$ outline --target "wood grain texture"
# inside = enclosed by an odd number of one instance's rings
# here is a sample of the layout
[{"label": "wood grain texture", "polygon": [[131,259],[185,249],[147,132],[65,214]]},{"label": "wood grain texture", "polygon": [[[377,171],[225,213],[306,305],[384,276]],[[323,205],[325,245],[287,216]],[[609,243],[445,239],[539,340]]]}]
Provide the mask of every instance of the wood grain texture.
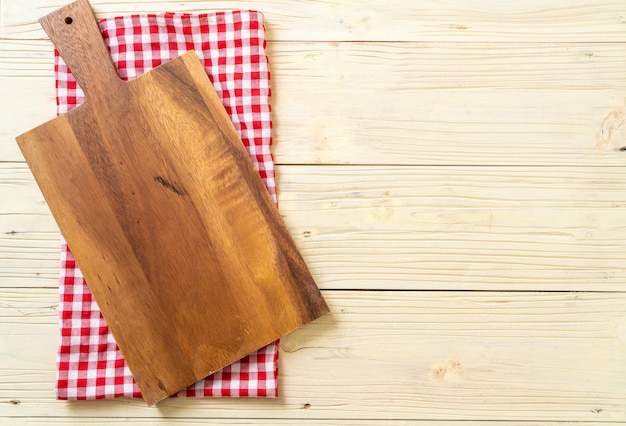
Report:
[{"label": "wood grain texture", "polygon": [[[254,9],[263,11],[267,19],[270,40],[284,40],[353,41],[357,40],[416,41],[450,41],[473,42],[481,41],[518,42],[537,41],[542,42],[601,41],[626,41],[625,22],[626,6],[622,3],[609,0],[574,0],[478,1],[450,0],[446,1],[428,0],[417,2],[366,0],[348,2],[344,0],[308,1],[274,0],[270,2],[261,0],[245,1],[193,1],[175,2],[164,0],[143,0],[137,2],[94,0],[94,8],[99,17],[148,12],[177,11],[193,12],[230,9]],[[41,38],[46,36],[36,24],[37,17],[65,4],[62,0],[31,0],[26,7],[18,0],[3,0],[0,38]]]},{"label": "wood grain texture", "polygon": [[280,398],[272,400],[238,398],[176,398],[163,401],[157,411],[136,400],[61,402],[53,401],[54,361],[57,295],[55,290],[19,289],[0,291],[1,316],[0,330],[8,345],[0,353],[0,416],[27,417],[124,418],[129,422],[148,420],[166,423],[171,419],[238,419],[242,422],[281,419],[294,423],[315,424],[314,419],[347,420],[357,425],[364,420],[421,420],[534,421],[539,423],[578,421],[597,424],[626,422],[626,404],[623,395],[626,384],[626,293],[410,292],[331,291],[324,294],[331,308],[331,313],[287,336],[281,342]]},{"label": "wood grain texture", "polygon": [[[295,43],[270,43],[268,49],[271,61],[274,119],[274,155],[278,164],[518,165],[622,166],[626,155],[620,149],[626,142],[624,97],[626,93],[626,43],[563,43],[503,44],[493,43],[323,43],[299,42]],[[53,116],[55,109],[52,55],[52,47],[45,41],[0,41],[0,79],[5,96],[0,99],[0,112],[7,117],[7,125],[0,128],[0,158],[6,161],[23,161],[13,141],[14,136]]]},{"label": "wood grain texture", "polygon": [[[564,290],[609,288],[623,290],[626,277],[626,223],[623,210],[626,188],[617,168],[573,170],[566,168],[526,168],[522,170],[494,167],[379,167],[326,167],[320,170],[291,174],[280,182],[282,196],[279,201],[294,234],[302,245],[302,252],[321,285],[327,288],[477,289]],[[315,184],[307,177],[315,172]]]},{"label": "wood grain texture", "polygon": [[152,404],[177,392],[327,312],[326,305],[198,59],[192,51],[128,83],[118,77],[87,1],[81,0],[40,19],[44,27],[85,92],[87,100],[81,106],[18,137],[18,143],[94,295],[147,403]]},{"label": "wood grain texture", "polygon": [[[618,167],[591,168],[426,167],[282,166],[277,168],[280,212],[320,287],[327,289],[413,289],[500,290],[625,291],[626,226],[623,210],[626,206],[626,172]],[[24,164],[0,165],[0,196],[9,201],[0,207],[0,215],[6,219],[0,231],[0,286],[55,286],[58,273],[58,239],[56,224],[46,215],[49,210]]]}]

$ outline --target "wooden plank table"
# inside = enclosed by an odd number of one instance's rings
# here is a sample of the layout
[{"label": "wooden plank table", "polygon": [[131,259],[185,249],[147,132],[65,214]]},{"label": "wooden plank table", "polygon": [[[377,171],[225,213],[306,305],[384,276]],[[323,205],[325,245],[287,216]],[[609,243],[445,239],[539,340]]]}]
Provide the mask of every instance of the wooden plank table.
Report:
[{"label": "wooden plank table", "polygon": [[272,74],[276,157],[280,210],[333,312],[285,338],[280,352],[280,399],[171,399],[149,409],[141,400],[125,399],[69,403],[54,400],[57,327],[58,230],[13,140],[16,135],[55,115],[52,48],[35,19],[65,4],[58,0],[3,0],[0,6],[0,422],[8,424],[163,424],[476,425],[588,425],[626,423],[626,158],[626,48],[626,3],[601,0],[443,1],[186,1],[92,2],[99,17],[141,12],[255,9],[265,12]]}]

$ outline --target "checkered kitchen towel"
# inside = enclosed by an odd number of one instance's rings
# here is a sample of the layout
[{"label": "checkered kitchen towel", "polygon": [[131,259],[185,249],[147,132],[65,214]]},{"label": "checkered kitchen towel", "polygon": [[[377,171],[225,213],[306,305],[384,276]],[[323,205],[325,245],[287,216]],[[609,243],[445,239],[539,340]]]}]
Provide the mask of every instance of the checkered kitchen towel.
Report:
[{"label": "checkered kitchen towel", "polygon": [[[268,63],[265,51],[265,36],[262,14],[252,11],[233,11],[196,15],[176,13],[125,16],[100,20],[100,28],[122,79],[132,79],[157,66],[190,50],[195,50],[233,122],[270,194],[276,200],[274,169],[270,148],[271,141],[270,88]],[[123,396],[137,397],[141,395],[104,319],[84,280],[66,243],[62,238],[62,263],[60,283],[60,314],[61,342],[58,354],[57,397],[64,400],[110,398]],[[179,392],[176,396],[243,396],[276,397],[278,341]],[[63,114],[83,102],[83,94],[64,62],[55,51],[55,68],[58,114]]]}]

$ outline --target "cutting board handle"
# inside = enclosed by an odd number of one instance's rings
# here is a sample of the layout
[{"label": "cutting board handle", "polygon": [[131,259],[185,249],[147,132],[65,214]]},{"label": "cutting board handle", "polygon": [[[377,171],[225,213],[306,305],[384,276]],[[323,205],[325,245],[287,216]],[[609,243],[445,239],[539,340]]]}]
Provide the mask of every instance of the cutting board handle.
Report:
[{"label": "cutting board handle", "polygon": [[40,23],[47,34],[85,93],[86,99],[91,91],[101,94],[112,93],[111,86],[124,83],[119,77],[101,33],[96,19],[88,0],[78,0],[39,19]]}]

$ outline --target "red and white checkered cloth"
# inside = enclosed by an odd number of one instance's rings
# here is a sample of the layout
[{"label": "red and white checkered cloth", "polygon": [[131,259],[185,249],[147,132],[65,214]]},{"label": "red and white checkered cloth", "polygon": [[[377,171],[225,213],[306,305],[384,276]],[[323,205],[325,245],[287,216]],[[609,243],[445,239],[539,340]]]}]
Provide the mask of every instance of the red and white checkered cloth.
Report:
[{"label": "red and white checkered cloth", "polygon": [[[100,28],[122,79],[127,80],[138,76],[161,64],[190,50],[195,50],[247,149],[269,192],[276,202],[276,189],[273,160],[270,152],[272,124],[271,120],[269,71],[265,48],[265,34],[262,14],[254,11],[234,11],[196,15],[173,13],[125,16],[100,20]],[[66,243],[62,237],[62,264],[60,282],[60,313],[61,343],[57,357],[58,369],[56,389],[58,399],[73,400],[121,397],[141,397],[140,392],[89,289]],[[244,396],[277,397],[277,371],[278,341],[179,392],[176,396]],[[55,68],[58,114],[63,114],[83,102],[84,94],[59,55],[55,51]]]}]

